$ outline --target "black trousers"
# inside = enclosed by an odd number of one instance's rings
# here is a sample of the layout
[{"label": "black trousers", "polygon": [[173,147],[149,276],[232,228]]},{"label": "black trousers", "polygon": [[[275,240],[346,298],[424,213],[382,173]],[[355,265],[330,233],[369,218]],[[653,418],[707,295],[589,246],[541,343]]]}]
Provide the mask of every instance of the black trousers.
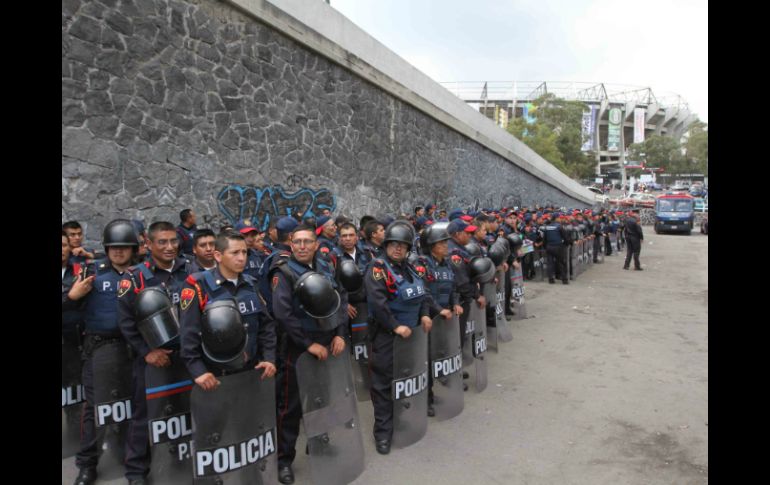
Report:
[{"label": "black trousers", "polygon": [[557,263],[559,267],[559,274],[563,282],[564,281],[568,281],[568,274],[566,266],[565,254],[565,246],[561,244],[559,245],[548,245],[546,249],[548,260],[548,272],[549,280],[555,279],[556,269]]},{"label": "black trousers", "polygon": [[[296,370],[296,360],[307,350],[297,347],[287,336],[285,351],[281,352],[281,356],[276,383],[277,425],[278,447],[278,461],[279,467],[290,466],[293,462],[296,455],[295,447],[299,432],[299,425],[302,413]],[[312,339],[317,343],[328,346],[334,336],[330,333],[327,337]],[[346,347],[345,352],[350,352]]]},{"label": "black trousers", "polygon": [[597,262],[598,260],[598,255],[601,250],[601,240],[603,236],[599,235],[598,235],[594,238],[593,243],[593,262]]},{"label": "black trousers", "polygon": [[139,356],[134,359],[132,375],[132,389],[133,393],[132,404],[132,418],[129,424],[125,452],[125,477],[130,480],[144,477],[149,473],[151,456],[149,445],[149,431],[147,421],[147,412],[145,378],[146,363],[143,357]]},{"label": "black trousers", "polygon": [[392,399],[393,359],[394,335],[379,329],[372,343],[372,354],[369,361],[371,377],[371,397],[374,409],[374,418],[373,434],[376,441],[391,440],[393,431],[393,403]]},{"label": "black trousers", "polygon": [[511,277],[513,269],[511,265],[506,273],[502,276],[505,278],[505,295],[503,304],[504,306],[504,311],[505,315],[514,315],[510,305],[511,299],[512,290]]},{"label": "black trousers", "polygon": [[612,254],[612,246],[611,241],[608,234],[608,236],[605,236],[605,254],[609,256],[610,255]]},{"label": "black trousers", "polygon": [[641,241],[635,238],[627,238],[627,253],[624,265],[624,267],[628,268],[633,255],[635,268],[641,268],[639,257],[640,257],[641,245]]},{"label": "black trousers", "polygon": [[89,356],[84,359],[82,373],[82,382],[86,400],[83,404],[81,419],[80,450],[76,455],[76,466],[81,469],[86,468],[96,468],[98,461],[98,452],[97,441],[102,437],[104,428],[97,429],[95,425],[94,410],[94,395],[93,372],[92,358]]}]

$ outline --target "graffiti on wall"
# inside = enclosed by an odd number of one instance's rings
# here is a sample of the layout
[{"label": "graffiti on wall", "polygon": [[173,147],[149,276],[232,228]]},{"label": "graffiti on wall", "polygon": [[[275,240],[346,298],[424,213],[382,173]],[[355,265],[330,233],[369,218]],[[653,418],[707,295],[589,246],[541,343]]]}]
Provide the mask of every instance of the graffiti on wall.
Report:
[{"label": "graffiti on wall", "polygon": [[250,219],[254,225],[266,230],[271,220],[275,220],[286,215],[300,214],[304,217],[317,217],[323,210],[328,209],[333,212],[336,207],[336,200],[334,195],[327,189],[314,190],[309,188],[301,188],[291,193],[286,193],[282,187],[278,186],[267,187],[245,186],[232,184],[223,188],[218,195],[217,200],[220,212],[233,224],[242,219]]}]

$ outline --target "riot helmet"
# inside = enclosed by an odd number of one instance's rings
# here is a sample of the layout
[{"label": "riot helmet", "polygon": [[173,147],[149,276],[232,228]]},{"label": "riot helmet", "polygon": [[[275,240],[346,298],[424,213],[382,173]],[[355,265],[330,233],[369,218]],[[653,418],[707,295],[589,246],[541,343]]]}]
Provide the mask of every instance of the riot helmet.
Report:
[{"label": "riot helmet", "polygon": [[297,296],[300,302],[300,306],[311,318],[315,319],[321,330],[332,330],[340,323],[337,314],[340,307],[341,299],[339,294],[328,279],[320,273],[309,271],[301,276],[294,285],[294,292]]},{"label": "riot helmet", "polygon": [[[135,302],[135,313],[137,324],[137,328],[147,344],[152,349],[167,347],[177,344],[180,326],[171,300],[165,290],[160,287],[147,287],[138,293]],[[133,226],[130,227],[133,235]]]},{"label": "riot helmet", "polygon": [[207,305],[201,317],[201,338],[203,354],[208,361],[224,369],[233,370],[241,369],[245,364],[244,352],[247,344],[247,336],[246,327],[243,323],[237,304],[234,299],[215,300]]}]

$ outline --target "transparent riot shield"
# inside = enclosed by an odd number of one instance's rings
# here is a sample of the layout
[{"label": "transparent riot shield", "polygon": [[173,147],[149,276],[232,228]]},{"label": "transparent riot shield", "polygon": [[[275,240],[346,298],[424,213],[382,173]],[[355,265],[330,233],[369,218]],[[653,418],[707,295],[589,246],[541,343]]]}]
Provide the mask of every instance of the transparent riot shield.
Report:
[{"label": "transparent riot shield", "polygon": [[296,368],[300,400],[303,412],[303,425],[307,438],[313,483],[321,485],[347,484],[356,479],[364,471],[364,449],[350,360],[346,352],[335,357],[330,353],[326,361],[321,361],[306,351],[297,359]]},{"label": "transparent riot shield", "polygon": [[367,401],[371,399],[370,391],[371,387],[371,378],[369,372],[369,357],[371,350],[371,345],[368,338],[368,306],[366,302],[361,302],[353,304],[357,312],[357,316],[351,320],[351,339],[350,352],[353,376],[356,392],[357,399],[360,401]]},{"label": "transparent riot shield", "polygon": [[425,434],[427,430],[428,382],[428,348],[427,335],[420,326],[412,328],[411,336],[405,339],[399,336],[394,336],[392,397],[393,405],[393,427],[392,446],[396,448],[404,448],[420,440]]},{"label": "transparent riot shield", "polygon": [[275,384],[275,378],[261,379],[262,370],[251,369],[235,374],[219,377],[220,385],[215,390],[205,391],[197,385],[192,390],[190,403],[193,425],[192,458],[194,483],[217,485],[225,484],[256,485],[277,483],[277,446]]},{"label": "transparent riot shield", "polygon": [[464,397],[462,377],[463,360],[461,350],[459,330],[459,317],[453,314],[452,318],[448,320],[439,315],[434,318],[429,338],[430,350],[430,370],[432,378],[432,387],[433,405],[436,419],[440,421],[450,419],[461,413],[464,406]]},{"label": "transparent riot shield", "polygon": [[132,377],[132,363],[129,357],[127,343],[119,341],[114,341],[97,347],[92,353],[94,395],[94,411],[95,425],[104,436],[100,446],[100,455],[97,471],[100,478],[111,479],[122,477],[124,472],[125,441],[132,412],[132,391],[131,387]]},{"label": "transparent riot shield", "polygon": [[512,270],[511,283],[512,308],[514,313],[513,320],[522,320],[527,318],[526,304],[524,297],[524,281],[522,268],[514,269]]},{"label": "transparent riot shield", "polygon": [[594,240],[596,239],[590,239],[586,241],[586,248],[587,262],[589,266],[594,264],[593,258],[594,250]]},{"label": "transparent riot shield", "polygon": [[194,383],[177,350],[169,355],[172,364],[166,367],[145,366],[145,381],[147,409],[147,418],[151,450],[151,475],[156,482],[167,484],[189,484],[193,480],[190,449],[190,442],[192,438],[192,421],[190,411],[190,396]]},{"label": "transparent riot shield", "polygon": [[497,272],[496,303],[495,309],[496,325],[495,330],[497,335],[497,339],[502,342],[507,342],[512,341],[513,337],[507,321],[505,317],[505,281],[506,273],[501,270]]},{"label": "transparent riot shield", "polygon": [[471,305],[469,317],[468,321],[472,323],[474,330],[472,334],[470,343],[474,360],[475,387],[478,392],[482,392],[487,386],[487,359],[486,349],[487,351],[486,332],[486,318],[485,309],[481,309],[476,305]]},{"label": "transparent riot shield", "polygon": [[461,335],[462,343],[462,350],[463,366],[466,367],[473,365],[474,361],[471,342],[473,333],[475,329],[475,322],[469,320],[470,310],[470,306],[478,306],[475,301],[463,303],[463,314],[460,318],[460,324],[462,331]]},{"label": "transparent riot shield", "polygon": [[577,275],[577,248],[574,243],[568,247],[568,251],[569,261],[568,265],[569,267],[569,279],[572,280],[576,279]]},{"label": "transparent riot shield", "polygon": [[62,339],[62,459],[73,456],[79,451],[82,408],[85,398],[82,382],[82,362],[79,348],[73,343]]},{"label": "transparent riot shield", "polygon": [[583,273],[584,266],[584,255],[583,240],[581,239],[575,242],[576,262],[576,277]]}]

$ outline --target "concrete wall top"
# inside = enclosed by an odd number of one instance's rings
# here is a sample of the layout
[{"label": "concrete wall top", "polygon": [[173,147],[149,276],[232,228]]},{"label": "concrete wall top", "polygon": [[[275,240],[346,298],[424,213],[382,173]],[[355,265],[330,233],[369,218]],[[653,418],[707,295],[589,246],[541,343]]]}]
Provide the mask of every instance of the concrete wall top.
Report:
[{"label": "concrete wall top", "polygon": [[350,70],[364,79],[505,158],[541,180],[578,200],[591,204],[595,202],[593,194],[577,182],[565,175],[519,140],[498,127],[490,120],[390,50],[323,1],[289,0],[224,0],[300,43]]}]

